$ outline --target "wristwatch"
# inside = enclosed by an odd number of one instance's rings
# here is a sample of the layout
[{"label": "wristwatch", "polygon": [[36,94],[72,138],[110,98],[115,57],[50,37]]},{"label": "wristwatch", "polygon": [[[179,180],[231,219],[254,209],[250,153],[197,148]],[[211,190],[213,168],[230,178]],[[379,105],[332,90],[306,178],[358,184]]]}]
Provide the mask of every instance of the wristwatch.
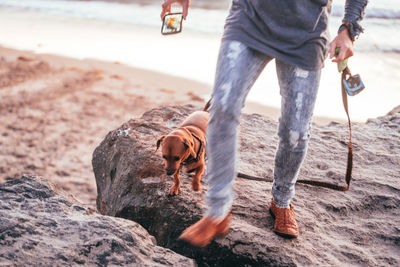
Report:
[{"label": "wristwatch", "polygon": [[338,34],[339,33],[346,29],[348,30],[349,36],[352,41],[355,41],[356,37],[358,37],[359,33],[355,33],[352,29],[352,25],[348,22],[347,21],[343,21],[338,30]]}]

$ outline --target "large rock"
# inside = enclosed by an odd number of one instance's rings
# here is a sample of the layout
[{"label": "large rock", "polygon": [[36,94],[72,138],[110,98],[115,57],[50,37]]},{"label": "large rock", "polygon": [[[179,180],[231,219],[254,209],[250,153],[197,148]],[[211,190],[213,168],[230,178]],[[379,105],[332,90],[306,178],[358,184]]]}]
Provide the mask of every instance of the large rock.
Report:
[{"label": "large rock", "polygon": [[190,259],[177,254],[170,250],[155,245],[154,237],[150,236],[145,229],[136,223],[128,220],[100,215],[93,211],[73,203],[73,199],[69,199],[54,192],[54,187],[45,180],[33,177],[22,177],[0,185],[0,266],[74,266],[78,265],[93,266],[121,265],[146,266],[194,266],[194,262]]},{"label": "large rock", "polygon": [[[349,192],[339,192],[328,189],[300,185],[296,185],[296,196],[293,202],[300,230],[300,237],[295,240],[282,239],[273,233],[273,220],[267,211],[271,196],[271,183],[236,179],[235,184],[237,198],[234,203],[232,229],[226,237],[215,241],[203,249],[196,249],[176,241],[177,236],[187,227],[200,219],[204,210],[203,195],[207,188],[203,182],[203,192],[192,192],[188,175],[182,174],[182,193],[174,198],[166,196],[173,179],[165,176],[160,153],[154,153],[157,138],[178,125],[193,109],[193,105],[156,108],[146,113],[139,119],[133,119],[110,132],[94,152],[92,161],[98,189],[97,206],[101,213],[133,220],[145,227],[157,239],[158,244],[195,259],[200,266],[273,266],[316,265],[400,265],[400,109],[395,109],[386,116],[372,120],[365,124],[353,124],[354,162],[353,179]],[[309,146],[309,151],[300,173],[301,179],[313,179],[343,184],[346,165],[348,132],[346,124],[332,123],[324,126],[313,125],[313,134]],[[259,115],[243,115],[241,119],[239,171],[256,176],[272,177],[277,138],[277,123]]]}]

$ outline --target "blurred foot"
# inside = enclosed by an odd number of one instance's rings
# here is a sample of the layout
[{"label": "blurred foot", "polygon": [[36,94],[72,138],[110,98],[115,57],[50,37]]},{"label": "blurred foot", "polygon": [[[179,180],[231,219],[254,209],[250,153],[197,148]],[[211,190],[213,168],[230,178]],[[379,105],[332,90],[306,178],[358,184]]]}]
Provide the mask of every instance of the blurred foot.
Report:
[{"label": "blurred foot", "polygon": [[294,210],[292,205],[290,205],[290,208],[280,208],[276,206],[273,199],[272,199],[271,203],[270,210],[271,215],[275,218],[274,231],[277,234],[283,237],[288,238],[296,238],[299,234],[299,230],[295,219]]},{"label": "blurred foot", "polygon": [[229,232],[232,215],[229,213],[222,221],[216,220],[210,217],[204,217],[199,221],[188,228],[180,235],[178,239],[184,240],[194,246],[200,247],[204,247],[207,245],[216,237],[224,236]]}]

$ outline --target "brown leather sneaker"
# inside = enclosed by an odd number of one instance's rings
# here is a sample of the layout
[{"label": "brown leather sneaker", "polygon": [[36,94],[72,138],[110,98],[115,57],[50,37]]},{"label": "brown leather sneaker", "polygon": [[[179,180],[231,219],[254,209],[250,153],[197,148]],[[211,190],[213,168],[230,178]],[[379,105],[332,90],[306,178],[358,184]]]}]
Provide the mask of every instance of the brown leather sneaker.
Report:
[{"label": "brown leather sneaker", "polygon": [[229,232],[232,215],[229,213],[224,220],[220,222],[216,220],[209,217],[204,217],[199,221],[188,228],[180,235],[178,239],[184,240],[194,246],[200,247],[204,247],[210,243],[214,237],[218,237],[226,235]]},{"label": "brown leather sneaker", "polygon": [[294,210],[292,205],[290,205],[290,208],[280,208],[276,206],[273,199],[272,199],[270,208],[269,210],[271,214],[275,220],[274,228],[274,232],[279,235],[286,238],[296,238],[299,234],[299,230],[295,219]]}]

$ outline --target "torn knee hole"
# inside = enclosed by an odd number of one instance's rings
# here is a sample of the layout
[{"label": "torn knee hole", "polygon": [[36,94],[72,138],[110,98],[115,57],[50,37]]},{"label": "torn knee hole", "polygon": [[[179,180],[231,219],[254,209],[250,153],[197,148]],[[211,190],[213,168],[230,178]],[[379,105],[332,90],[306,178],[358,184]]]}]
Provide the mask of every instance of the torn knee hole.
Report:
[{"label": "torn knee hole", "polygon": [[292,147],[297,147],[298,144],[300,140],[300,135],[299,131],[296,131],[290,130],[289,135],[289,142]]}]

